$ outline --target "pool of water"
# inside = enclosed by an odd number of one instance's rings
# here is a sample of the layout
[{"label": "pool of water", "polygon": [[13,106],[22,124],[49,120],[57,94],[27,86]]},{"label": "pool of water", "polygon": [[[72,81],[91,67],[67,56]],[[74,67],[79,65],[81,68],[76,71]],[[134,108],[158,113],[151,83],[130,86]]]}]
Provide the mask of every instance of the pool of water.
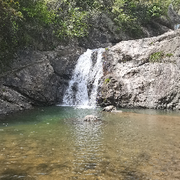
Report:
[{"label": "pool of water", "polygon": [[[123,113],[111,113],[101,112],[101,109],[75,109],[72,107],[46,107],[11,115],[5,118],[0,117],[0,179],[5,180],[37,180],[59,180],[72,180],[76,179],[89,180],[180,180],[180,113],[146,110],[123,110]],[[83,119],[88,114],[98,115],[103,121],[94,123],[84,122]]]}]

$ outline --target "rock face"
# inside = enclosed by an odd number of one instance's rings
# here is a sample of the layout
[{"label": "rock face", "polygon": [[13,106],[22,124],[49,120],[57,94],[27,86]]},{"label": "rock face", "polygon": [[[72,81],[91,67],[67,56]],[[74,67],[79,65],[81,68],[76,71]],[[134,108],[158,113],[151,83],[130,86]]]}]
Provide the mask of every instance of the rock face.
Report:
[{"label": "rock face", "polygon": [[27,98],[21,94],[16,91],[5,86],[1,85],[0,88],[0,114],[5,114],[17,111],[28,109],[32,108],[32,106],[28,98]]},{"label": "rock face", "polygon": [[101,81],[100,96],[98,101],[101,106],[113,105],[119,107],[139,108],[140,107],[144,108],[163,109],[180,109],[180,31],[179,30],[175,31],[171,31],[162,35],[157,37],[141,39],[137,40],[123,41],[119,43],[112,47],[108,48],[104,54],[104,76]]},{"label": "rock face", "polygon": [[44,105],[52,105],[61,102],[63,97],[64,92],[68,86],[68,82],[71,78],[72,73],[77,60],[84,51],[82,48],[58,46],[54,51],[47,51],[43,52],[39,51],[24,50],[19,52],[12,66],[12,70],[4,73],[0,75],[0,114],[5,114],[21,110],[26,109],[32,108],[32,106],[37,105],[43,106]]},{"label": "rock face", "polygon": [[180,25],[180,15],[174,11],[173,6],[174,5],[170,4],[168,10],[168,16],[174,29],[177,29],[177,27],[180,27],[176,25]]},{"label": "rock face", "polygon": [[[106,51],[103,56],[104,62],[104,76],[101,82],[101,87],[98,101],[101,106],[113,105],[119,107],[139,107],[161,109],[180,109],[180,30],[172,31],[157,37],[135,40],[123,41],[112,47],[106,48]],[[71,78],[73,70],[79,57],[87,49],[80,48],[79,44],[75,46],[71,44],[67,46],[59,46],[52,51],[32,51],[26,49],[18,52],[17,56],[12,65],[11,70],[1,73],[0,74],[0,114],[5,114],[17,111],[31,108],[36,105],[51,105],[61,103],[64,93],[68,86],[68,83]]]}]

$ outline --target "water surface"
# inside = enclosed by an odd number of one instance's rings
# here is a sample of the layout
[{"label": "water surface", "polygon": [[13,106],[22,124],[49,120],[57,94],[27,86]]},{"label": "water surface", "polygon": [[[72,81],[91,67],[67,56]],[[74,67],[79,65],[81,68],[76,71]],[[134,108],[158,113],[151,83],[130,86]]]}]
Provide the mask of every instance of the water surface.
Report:
[{"label": "water surface", "polygon": [[[178,113],[148,110],[126,110],[122,113],[102,113],[100,109],[75,109],[72,107],[49,107],[47,108],[40,108],[22,113],[17,114],[0,119],[0,179],[7,180],[14,180],[18,179],[29,180],[59,180],[79,179],[86,180],[147,180],[180,180],[180,114]],[[83,122],[83,117],[89,114],[93,114],[101,117],[102,121],[94,123]]]}]

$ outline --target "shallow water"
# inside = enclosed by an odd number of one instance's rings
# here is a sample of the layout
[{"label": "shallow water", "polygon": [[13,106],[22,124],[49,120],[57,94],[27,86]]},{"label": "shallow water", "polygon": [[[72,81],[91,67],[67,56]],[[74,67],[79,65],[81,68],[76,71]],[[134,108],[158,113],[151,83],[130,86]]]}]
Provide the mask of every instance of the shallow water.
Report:
[{"label": "shallow water", "polygon": [[[93,110],[85,109],[76,109],[68,107],[47,107],[25,112],[20,114],[16,114],[0,120],[0,179],[7,180],[37,180],[59,180],[72,180],[76,179],[89,180],[151,180],[180,180],[180,114],[177,113],[148,110],[126,110],[122,113],[102,113],[100,109]],[[101,117],[102,121],[94,123],[83,122],[83,117],[89,114],[93,114]]]}]

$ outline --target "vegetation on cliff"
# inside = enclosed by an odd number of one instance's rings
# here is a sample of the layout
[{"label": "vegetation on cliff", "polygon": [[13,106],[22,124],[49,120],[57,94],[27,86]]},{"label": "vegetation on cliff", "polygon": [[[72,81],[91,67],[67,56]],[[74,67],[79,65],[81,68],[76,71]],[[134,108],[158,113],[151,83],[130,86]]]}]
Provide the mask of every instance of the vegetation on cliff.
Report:
[{"label": "vegetation on cliff", "polygon": [[[55,1],[47,0],[0,0],[0,66],[2,70],[5,67],[15,54],[17,48],[27,46],[32,46],[35,48],[40,48],[41,44],[44,44],[47,49],[53,48],[53,41],[57,40],[62,42],[72,38],[76,38],[88,36],[89,28],[93,26],[89,21],[93,16],[97,16],[101,13],[107,14],[117,26],[119,30],[123,31],[134,38],[138,37],[141,33],[141,26],[149,23],[154,19],[161,16],[165,16],[169,5],[172,2],[168,0],[163,1],[159,0],[154,1],[136,0],[60,0],[62,1],[54,0]],[[180,0],[172,1],[178,10]]]}]

